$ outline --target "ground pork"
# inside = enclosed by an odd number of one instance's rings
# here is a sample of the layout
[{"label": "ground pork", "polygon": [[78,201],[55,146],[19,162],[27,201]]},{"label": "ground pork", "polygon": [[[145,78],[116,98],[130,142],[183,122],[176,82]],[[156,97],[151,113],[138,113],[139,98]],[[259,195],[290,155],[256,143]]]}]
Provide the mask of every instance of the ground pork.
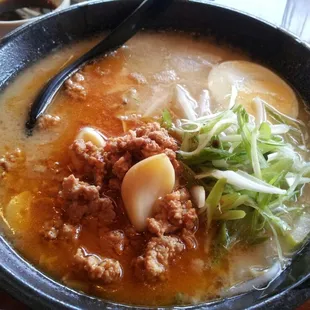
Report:
[{"label": "ground pork", "polygon": [[84,218],[91,217],[97,219],[99,225],[106,225],[111,224],[114,220],[116,215],[114,209],[114,204],[110,198],[105,197],[86,203],[72,202],[67,206],[65,214],[67,218],[68,222],[75,224],[80,223]]},{"label": "ground pork", "polygon": [[94,146],[91,142],[86,142],[80,139],[75,140],[71,146],[69,154],[71,159],[72,169],[75,175],[86,180],[91,180],[95,185],[116,191],[120,190],[121,182],[128,170],[136,163],[143,159],[156,154],[164,153],[168,156],[176,170],[177,174],[181,172],[181,168],[179,163],[176,159],[177,144],[174,138],[170,137],[167,131],[161,127],[157,122],[147,124],[129,132],[124,136],[108,139],[106,145],[102,148]]},{"label": "ground pork", "polygon": [[69,152],[69,156],[71,160],[73,170],[79,175],[85,178],[92,179],[98,186],[102,185],[103,179],[105,172],[105,164],[103,154],[103,150],[97,147],[90,142],[86,142],[81,139],[76,139],[70,147]]},{"label": "ground pork", "polygon": [[101,280],[103,283],[108,284],[115,282],[121,279],[123,273],[121,265],[117,260],[109,258],[103,258],[99,256],[92,254],[87,253],[85,249],[81,248],[78,248],[76,253],[74,257],[75,265],[80,269],[86,271],[90,279],[97,280]]},{"label": "ground pork", "polygon": [[163,235],[163,234],[175,232],[184,229],[192,233],[196,231],[198,223],[198,217],[196,211],[191,202],[188,190],[186,188],[182,188],[182,189],[175,191],[172,193],[165,196],[156,207],[153,218],[147,218],[147,226],[149,231],[159,236]]},{"label": "ground pork", "polygon": [[85,88],[85,80],[84,76],[80,73],[77,73],[72,76],[72,77],[65,81],[65,90],[68,95],[74,99],[81,100],[85,100],[86,98],[87,92]]},{"label": "ground pork", "polygon": [[41,230],[41,234],[45,239],[49,240],[53,240],[57,239],[60,230],[63,224],[63,221],[59,219],[52,219],[54,220],[49,220],[44,223],[42,228]]},{"label": "ground pork", "polygon": [[[151,153],[153,152],[160,151],[162,154],[166,149],[170,149],[176,151],[178,147],[176,141],[171,137],[169,135],[166,129],[160,127],[160,124],[156,122],[153,123],[149,123],[134,130],[130,130],[126,135],[122,137],[116,138],[117,148],[120,150],[129,150],[136,151],[136,147],[141,147],[141,152],[145,154],[145,157],[148,157],[155,154],[147,153],[148,149]],[[151,144],[151,146],[147,145]]]},{"label": "ground pork", "polygon": [[116,214],[115,215],[114,205],[113,201],[107,197],[100,197],[99,191],[99,187],[80,181],[72,175],[68,176],[70,177],[64,178],[63,183],[62,190],[59,194],[65,201],[65,215],[69,223],[76,224],[80,223],[83,218],[89,216],[95,217],[98,221],[99,224],[106,225],[112,222],[115,218]]},{"label": "ground pork", "polygon": [[76,226],[70,225],[72,224],[64,223],[60,234],[61,238],[68,240],[76,240],[80,237],[79,236],[81,230],[81,226],[80,225]]},{"label": "ground pork", "polygon": [[60,122],[60,117],[58,116],[54,116],[47,114],[45,114],[39,118],[38,124],[38,128],[42,130],[46,130],[59,124]]},{"label": "ground pork", "polygon": [[62,185],[62,190],[60,194],[60,196],[66,200],[70,200],[74,201],[77,200],[90,201],[94,200],[99,199],[99,188],[93,185],[87,184],[89,183],[78,181],[80,180],[73,175],[68,176],[70,177],[64,178]]},{"label": "ground pork", "polygon": [[169,265],[176,256],[182,252],[186,248],[181,240],[174,236],[162,236],[160,237],[155,237],[151,238],[147,245],[144,256],[140,256],[133,262],[135,274],[139,278],[145,279],[151,282],[158,280],[164,280],[166,277],[169,269]]},{"label": "ground pork", "polygon": [[132,164],[132,158],[129,152],[126,152],[123,156],[118,159],[113,166],[112,172],[119,180],[123,179],[128,170],[131,168]]},{"label": "ground pork", "polygon": [[57,239],[73,241],[78,240],[81,229],[80,225],[75,226],[67,223],[65,223],[59,218],[54,218],[56,219],[49,220],[44,223],[41,230],[41,235],[47,240],[55,240]]},{"label": "ground pork", "polygon": [[[134,130],[130,130],[126,135],[120,137],[108,139],[105,149],[107,153],[105,158],[107,163],[111,166],[114,166],[123,155],[130,152],[131,157],[127,156],[126,160],[129,166],[131,166],[131,160],[135,163],[145,158],[162,153],[165,153],[171,161],[178,174],[182,170],[179,163],[176,159],[176,154],[175,152],[178,148],[176,140],[169,135],[166,129],[160,127],[159,123],[153,122],[155,123],[149,123]],[[119,158],[114,156],[122,154]],[[122,173],[119,177],[123,177]]]},{"label": "ground pork", "polygon": [[[178,176],[182,170],[176,158],[176,151],[178,147],[176,140],[170,136],[166,130],[160,127],[159,123],[153,122],[130,131],[121,137],[109,138],[104,146],[98,147],[89,142],[77,138],[71,146],[69,152],[71,161],[70,168],[73,174],[63,179],[62,189],[59,193],[59,197],[64,201],[62,224],[53,223],[45,229],[45,235],[46,239],[57,239],[67,231],[69,235],[76,227],[81,227],[87,219],[98,221],[98,232],[100,239],[100,245],[103,251],[108,250],[111,255],[122,255],[127,248],[143,254],[134,260],[133,264],[135,275],[139,278],[151,282],[164,279],[168,276],[169,266],[185,249],[196,249],[197,243],[194,235],[197,229],[198,221],[197,213],[191,202],[189,192],[184,188],[177,190],[161,199],[155,210],[154,217],[147,219],[148,232],[141,234],[135,231],[131,226],[120,230],[116,229],[111,231],[108,225],[114,221],[116,216],[115,203],[107,194],[117,200],[120,195],[122,181],[128,170],[136,163],[148,157],[163,153],[168,156]],[[108,258],[104,259],[99,256],[87,253],[83,248],[79,248],[75,256],[75,263],[81,269],[86,271],[91,279],[101,280],[105,283],[113,282],[122,277],[122,269],[119,262]]]},{"label": "ground pork", "polygon": [[121,230],[115,230],[104,233],[100,237],[100,243],[103,248],[109,247],[113,249],[116,254],[121,255],[122,255],[124,250],[128,243],[128,241],[123,231]]},{"label": "ground pork", "polygon": [[26,160],[25,159],[23,152],[18,148],[11,152],[7,152],[4,156],[0,157],[0,168],[2,168],[3,172],[8,172],[12,170],[18,166],[18,164],[22,163]]}]

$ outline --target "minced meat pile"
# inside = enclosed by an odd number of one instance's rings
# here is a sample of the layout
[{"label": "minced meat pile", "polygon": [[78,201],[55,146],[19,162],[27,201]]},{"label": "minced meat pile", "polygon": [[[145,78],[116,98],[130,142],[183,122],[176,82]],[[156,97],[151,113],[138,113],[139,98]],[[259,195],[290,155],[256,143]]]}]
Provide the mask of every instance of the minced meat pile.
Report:
[{"label": "minced meat pile", "polygon": [[[63,179],[62,187],[59,193],[59,199],[62,203],[62,211],[59,216],[45,223],[41,233],[45,239],[52,240],[62,239],[73,241],[77,240],[84,225],[90,220],[96,225],[98,233],[104,246],[110,246],[116,255],[122,255],[125,248],[130,246],[134,248],[136,242],[143,240],[143,250],[132,262],[132,270],[138,279],[150,282],[162,280],[168,276],[170,264],[179,257],[183,251],[196,249],[195,233],[198,227],[198,216],[190,198],[188,190],[184,187],[176,188],[172,193],[162,197],[156,207],[153,217],[147,220],[147,232],[141,233],[136,232],[133,227],[121,227],[115,230],[115,223],[119,215],[124,213],[123,207],[119,200],[122,181],[128,170],[136,163],[148,157],[164,152],[169,158],[174,168],[177,177],[181,175],[182,171],[180,164],[176,158],[177,142],[158,122],[152,122],[129,132],[122,136],[108,139],[103,147],[97,147],[90,142],[85,142],[79,139],[74,141],[69,150],[71,175]],[[79,270],[88,274],[89,278],[107,284],[120,280],[123,274],[122,266],[118,260],[95,253],[89,253],[85,247],[79,246],[74,257],[75,266]]]}]

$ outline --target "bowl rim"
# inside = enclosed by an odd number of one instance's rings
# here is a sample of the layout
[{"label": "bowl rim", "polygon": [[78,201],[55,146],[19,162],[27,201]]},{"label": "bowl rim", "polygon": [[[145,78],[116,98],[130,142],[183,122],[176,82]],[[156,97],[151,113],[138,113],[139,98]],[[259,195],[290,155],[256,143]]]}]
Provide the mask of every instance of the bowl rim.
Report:
[{"label": "bowl rim", "polygon": [[[58,308],[65,309],[79,309],[71,303],[67,303],[43,292],[39,286],[34,287],[29,283],[20,280],[17,275],[13,273],[11,269],[7,268],[0,264],[0,278],[6,281],[0,281],[0,287],[7,291],[16,298],[20,300],[24,297],[29,298],[29,294],[35,298],[35,304],[26,299],[22,301],[31,306],[38,304],[48,306],[52,300]],[[69,294],[81,297],[85,297],[90,300],[99,301],[103,306],[104,304],[121,309],[153,309],[156,307],[135,306],[118,303],[109,300],[101,299],[82,293],[75,291],[56,281],[38,269],[33,265],[22,257],[9,243],[1,234],[0,237],[0,253],[7,251],[17,257],[19,263],[24,265],[36,274],[39,279],[56,285],[60,290],[64,290]],[[115,2],[124,0],[94,0],[94,1],[78,3],[60,11],[56,11],[46,14],[39,18],[35,18],[32,23],[27,23],[14,30],[0,40],[0,48],[11,40],[27,31],[27,30],[42,22],[55,16],[64,15],[68,12],[76,9],[80,7],[85,7],[103,3]],[[211,6],[221,9],[231,11],[237,14],[252,18],[258,22],[269,26],[291,38],[299,44],[304,46],[308,50],[310,56],[310,45],[288,30],[260,18],[239,10],[223,5],[203,0],[175,0],[175,2],[185,3],[189,2]],[[285,295],[289,291],[295,288],[310,278],[310,272],[307,275],[290,285],[280,292],[275,294],[273,293],[259,300],[255,301],[249,309],[259,309],[271,303]],[[200,309],[213,306],[221,303],[224,299],[220,299],[194,305],[172,307],[175,309]],[[5,284],[12,286],[15,290],[10,290]],[[223,298],[226,300],[232,300],[236,298],[234,297]],[[172,309],[168,306],[164,306],[160,309]],[[245,295],[245,293],[237,296],[238,297]],[[136,0],[125,0],[130,1],[134,2]],[[296,254],[300,253],[302,249]]]}]

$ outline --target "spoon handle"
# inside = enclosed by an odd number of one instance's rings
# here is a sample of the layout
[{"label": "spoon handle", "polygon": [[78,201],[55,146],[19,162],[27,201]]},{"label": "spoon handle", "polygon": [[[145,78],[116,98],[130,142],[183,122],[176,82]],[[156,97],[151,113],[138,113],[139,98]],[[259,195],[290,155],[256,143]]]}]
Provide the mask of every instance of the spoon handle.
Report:
[{"label": "spoon handle", "polygon": [[42,115],[49,105],[65,80],[81,68],[87,62],[98,56],[117,49],[121,46],[137,33],[137,32],[142,26],[146,19],[159,13],[164,11],[174,0],[144,0],[131,14],[98,44],[71,64],[66,67],[50,80],[47,83],[41,90],[32,105],[30,111],[26,127],[30,135],[32,130],[33,129],[38,118]]}]

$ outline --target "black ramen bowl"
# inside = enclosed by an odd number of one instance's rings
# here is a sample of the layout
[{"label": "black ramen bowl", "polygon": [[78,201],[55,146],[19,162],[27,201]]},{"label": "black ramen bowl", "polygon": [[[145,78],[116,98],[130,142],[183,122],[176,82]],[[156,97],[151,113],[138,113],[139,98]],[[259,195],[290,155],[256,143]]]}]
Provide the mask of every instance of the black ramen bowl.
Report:
[{"label": "black ramen bowl", "polygon": [[[176,29],[188,32],[195,32],[214,37],[219,43],[223,42],[241,49],[250,55],[254,61],[259,62],[275,71],[290,83],[306,102],[310,103],[310,89],[309,85],[310,71],[310,49],[295,37],[281,29],[235,11],[198,0],[180,0],[174,2],[172,6],[155,20],[149,20],[144,28],[159,29]],[[52,52],[74,41],[84,39],[100,32],[114,27],[139,4],[141,0],[103,0],[74,6],[67,10],[49,15],[12,33],[0,42],[0,90],[3,91],[8,84],[25,69]],[[112,309],[139,308],[114,303],[78,293],[52,280],[24,260],[0,234],[0,287],[32,308],[45,309],[98,309],[107,308]],[[310,291],[307,287],[307,280],[310,275],[310,246],[308,243],[294,258],[291,265],[275,280],[266,288],[262,290],[255,290],[238,296],[187,307],[189,309],[294,309],[310,297]]]}]

